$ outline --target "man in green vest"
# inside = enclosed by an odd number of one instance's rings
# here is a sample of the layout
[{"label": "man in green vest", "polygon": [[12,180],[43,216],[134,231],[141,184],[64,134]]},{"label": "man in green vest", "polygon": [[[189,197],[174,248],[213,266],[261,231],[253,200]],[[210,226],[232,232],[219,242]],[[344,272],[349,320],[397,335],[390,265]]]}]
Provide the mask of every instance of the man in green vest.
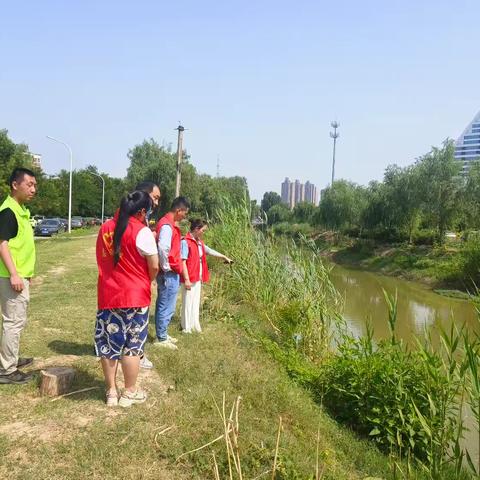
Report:
[{"label": "man in green vest", "polygon": [[33,232],[30,223],[30,211],[23,205],[34,197],[37,185],[34,172],[24,168],[16,168],[11,175],[9,181],[11,191],[9,195],[0,207],[0,303],[3,323],[0,344],[0,384],[23,384],[31,380],[32,376],[19,370],[20,367],[25,367],[33,362],[33,358],[19,358],[20,335],[27,322],[27,308],[29,300],[29,286],[30,280],[34,273],[35,261],[35,248]]}]

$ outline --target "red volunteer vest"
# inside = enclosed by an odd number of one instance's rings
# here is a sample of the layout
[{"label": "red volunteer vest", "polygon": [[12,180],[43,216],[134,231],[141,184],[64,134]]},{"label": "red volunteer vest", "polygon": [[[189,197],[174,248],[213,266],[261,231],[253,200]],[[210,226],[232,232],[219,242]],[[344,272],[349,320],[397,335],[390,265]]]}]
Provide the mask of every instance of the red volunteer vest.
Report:
[{"label": "red volunteer vest", "polygon": [[160,219],[156,228],[157,240],[160,236],[160,229],[165,225],[169,225],[172,230],[172,236],[171,247],[168,258],[171,270],[181,275],[182,271],[181,246],[181,231],[174,222],[172,213],[168,213]]},{"label": "red volunteer vest", "polygon": [[[199,240],[203,253],[201,260],[200,259],[198,244],[194,237],[189,232],[185,237],[188,247],[188,259],[186,260],[186,264],[190,281],[192,283],[198,282],[200,279],[200,261],[202,262],[202,277],[201,281],[205,283],[209,281],[209,272],[206,257],[205,246],[203,241]],[[180,281],[184,282],[183,277]]]},{"label": "red volunteer vest", "polygon": [[147,263],[145,259],[138,251],[136,245],[136,238],[140,230],[146,226],[134,217],[130,217],[128,225],[122,237],[120,260],[114,267],[113,250],[113,237],[116,224],[116,218],[109,220],[102,225],[97,238],[96,249],[96,255],[99,274],[97,288],[99,309],[129,308],[149,306],[151,301],[151,290]]}]

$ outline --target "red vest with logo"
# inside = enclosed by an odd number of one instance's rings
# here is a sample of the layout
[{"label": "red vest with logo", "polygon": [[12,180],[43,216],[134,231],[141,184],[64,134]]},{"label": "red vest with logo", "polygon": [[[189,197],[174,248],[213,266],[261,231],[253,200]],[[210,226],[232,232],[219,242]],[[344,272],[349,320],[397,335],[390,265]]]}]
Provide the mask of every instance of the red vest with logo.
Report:
[{"label": "red vest with logo", "polygon": [[116,266],[114,266],[114,252],[113,239],[116,222],[115,218],[104,223],[99,232],[96,245],[96,255],[99,274],[97,288],[99,309],[129,308],[150,306],[151,300],[151,289],[148,268],[146,260],[138,251],[136,245],[136,236],[146,226],[134,217],[130,217],[128,225],[121,239],[120,258]]},{"label": "red vest with logo", "polygon": [[181,243],[181,232],[180,230],[173,220],[173,216],[172,213],[168,213],[160,219],[156,227],[157,239],[161,238],[160,237],[160,232],[161,228],[165,225],[169,225],[172,230],[172,235],[171,246],[168,258],[170,267],[175,273],[182,274]]},{"label": "red vest with logo", "polygon": [[[202,276],[201,280],[204,284],[209,281],[209,273],[204,243],[201,240],[197,241],[189,232],[185,237],[188,247],[188,259],[186,260],[186,264],[189,276],[190,282],[193,283],[200,281],[200,261],[202,266]],[[203,254],[200,258],[199,248],[199,244]],[[184,280],[182,277],[182,283]]]}]

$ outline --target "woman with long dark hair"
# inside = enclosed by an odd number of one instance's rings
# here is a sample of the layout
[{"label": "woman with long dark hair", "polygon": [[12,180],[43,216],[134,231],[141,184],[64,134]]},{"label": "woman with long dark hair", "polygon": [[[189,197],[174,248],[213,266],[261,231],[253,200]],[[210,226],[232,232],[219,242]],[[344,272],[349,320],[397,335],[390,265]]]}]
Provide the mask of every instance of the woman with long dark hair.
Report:
[{"label": "woman with long dark hair", "polygon": [[[151,212],[152,202],[148,193],[141,191],[135,191],[123,197],[117,217],[103,224],[97,237],[96,255],[99,274],[98,279],[98,308],[95,332],[95,344],[96,354],[100,357],[106,384],[106,406],[121,406],[126,407],[146,401],[146,394],[137,388],[136,383],[138,375],[140,358],[144,352],[148,326],[148,312],[151,300],[151,282],[155,279],[158,272],[158,254],[154,235],[146,225],[146,220]],[[125,387],[120,399],[115,379],[119,360],[121,361]]]}]

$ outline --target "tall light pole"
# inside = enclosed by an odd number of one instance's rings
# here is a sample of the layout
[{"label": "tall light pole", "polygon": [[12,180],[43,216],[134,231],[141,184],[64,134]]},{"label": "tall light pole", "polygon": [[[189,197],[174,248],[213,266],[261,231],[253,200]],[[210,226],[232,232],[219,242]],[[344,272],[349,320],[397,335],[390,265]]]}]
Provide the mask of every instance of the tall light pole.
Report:
[{"label": "tall light pole", "polygon": [[339,127],[339,123],[337,121],[333,121],[332,123],[331,121],[331,125],[334,129],[334,132],[330,132],[331,139],[332,137],[333,139],[333,152],[332,173],[332,179],[331,184],[333,188],[333,186],[335,173],[335,165],[336,145],[336,141],[339,136],[339,132],[338,134],[337,129]]},{"label": "tall light pole", "polygon": [[49,136],[46,137],[51,140],[61,144],[65,146],[69,152],[70,158],[70,164],[69,187],[69,196],[68,219],[68,233],[71,233],[71,229],[72,197],[72,183],[73,161],[73,154],[71,149],[69,145],[68,144],[53,137]]},{"label": "tall light pole", "polygon": [[183,133],[185,129],[181,124],[175,129],[178,130],[177,155],[177,162],[176,185],[176,190],[175,197],[178,197],[180,195],[181,177],[181,167],[183,148]]},{"label": "tall light pole", "polygon": [[101,219],[103,225],[104,219],[104,211],[105,187],[105,183],[104,178],[100,175],[89,170],[84,170],[88,173],[95,176],[100,178],[102,182],[102,208]]}]

